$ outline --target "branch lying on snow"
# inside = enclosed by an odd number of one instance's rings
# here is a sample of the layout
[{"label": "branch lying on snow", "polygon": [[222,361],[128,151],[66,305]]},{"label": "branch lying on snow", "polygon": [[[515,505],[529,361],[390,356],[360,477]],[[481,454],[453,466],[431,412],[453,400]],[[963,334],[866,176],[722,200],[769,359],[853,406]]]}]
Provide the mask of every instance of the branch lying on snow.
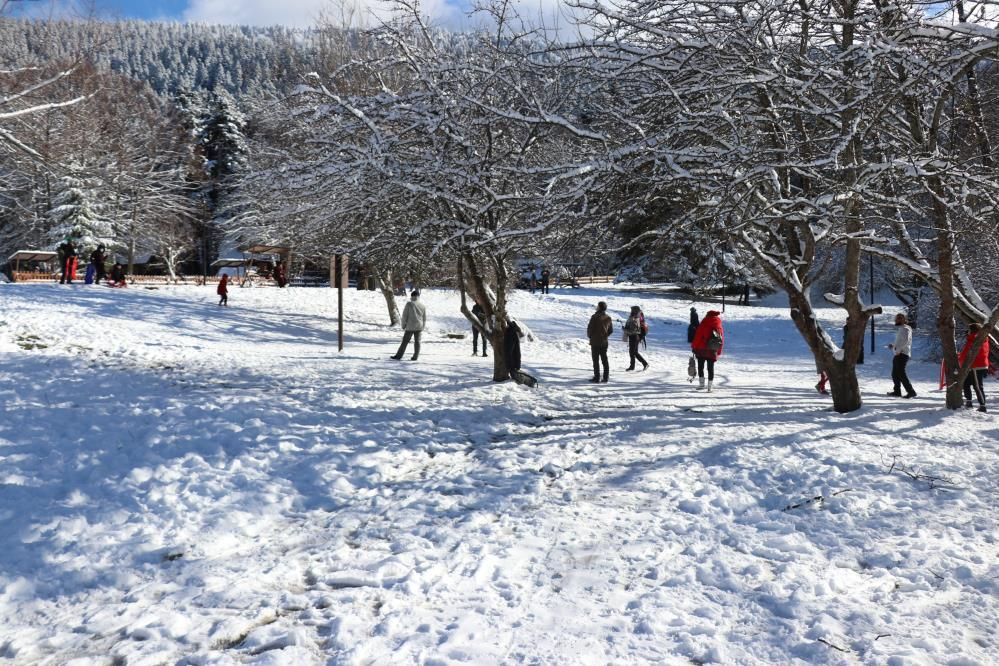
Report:
[{"label": "branch lying on snow", "polygon": [[[899,460],[899,455],[893,454],[891,462],[887,473],[891,474],[892,472],[897,471],[915,481],[926,481],[930,490],[938,488],[948,490],[954,490],[961,489],[953,481],[945,477],[921,473],[916,468],[908,466]],[[887,461],[882,453],[882,463],[888,465]]]},{"label": "branch lying on snow", "polygon": [[851,651],[845,648],[840,647],[820,637],[817,641],[830,647],[838,651],[846,653]]},{"label": "branch lying on snow", "polygon": [[[827,500],[826,495],[817,495],[817,496],[804,500],[798,503],[785,506],[781,511],[788,511],[815,503],[823,502]],[[848,488],[831,493],[830,498],[853,490],[855,490],[851,488]]]}]

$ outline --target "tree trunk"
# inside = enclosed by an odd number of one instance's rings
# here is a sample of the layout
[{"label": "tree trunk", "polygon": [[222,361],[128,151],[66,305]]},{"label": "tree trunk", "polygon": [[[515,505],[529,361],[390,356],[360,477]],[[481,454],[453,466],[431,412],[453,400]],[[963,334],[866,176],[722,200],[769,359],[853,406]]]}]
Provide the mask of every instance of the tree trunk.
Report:
[{"label": "tree trunk", "polygon": [[378,287],[385,299],[390,321],[390,328],[400,324],[401,318],[400,311],[397,304],[394,291],[392,288],[392,276],[391,271],[385,271],[375,268],[374,272]]},{"label": "tree trunk", "polygon": [[[492,265],[496,286],[495,293],[488,288],[480,263],[470,251],[464,251],[459,254],[457,269],[458,284],[461,298],[461,310],[470,323],[489,339],[493,346],[493,381],[504,381],[510,378],[510,374],[503,351],[506,328],[506,288],[508,277],[502,257],[490,257],[489,261]],[[467,295],[485,311],[484,322],[480,322],[467,305]]]},{"label": "tree trunk", "polygon": [[858,409],[863,405],[855,369],[855,364],[867,319],[866,315],[852,320],[848,326],[846,349],[852,349],[852,353],[844,353],[842,359],[838,359],[832,354],[834,345],[828,335],[817,322],[812,306],[805,294],[792,290],[788,292],[792,319],[814,355],[817,367],[824,369],[829,379],[830,392],[832,393],[834,410],[839,413],[847,413]]},{"label": "tree trunk", "polygon": [[940,281],[940,302],[937,320],[937,329],[942,348],[946,385],[946,406],[950,409],[958,409],[963,405],[961,380],[966,373],[961,372],[955,337],[955,306],[954,289],[953,234],[947,209],[943,199],[943,187],[933,178],[930,185],[934,195],[933,209],[935,214],[937,241],[938,266]]}]

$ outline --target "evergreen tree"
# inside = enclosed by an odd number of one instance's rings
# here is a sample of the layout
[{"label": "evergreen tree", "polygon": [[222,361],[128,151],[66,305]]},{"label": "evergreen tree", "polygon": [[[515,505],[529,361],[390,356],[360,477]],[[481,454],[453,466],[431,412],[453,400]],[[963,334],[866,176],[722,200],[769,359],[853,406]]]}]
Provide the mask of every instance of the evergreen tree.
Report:
[{"label": "evergreen tree", "polygon": [[75,238],[77,247],[82,251],[88,251],[100,245],[111,245],[114,240],[112,224],[100,214],[100,207],[94,192],[81,175],[71,173],[59,179],[48,215],[50,226],[48,231],[49,241],[54,245],[64,238],[71,237]]}]

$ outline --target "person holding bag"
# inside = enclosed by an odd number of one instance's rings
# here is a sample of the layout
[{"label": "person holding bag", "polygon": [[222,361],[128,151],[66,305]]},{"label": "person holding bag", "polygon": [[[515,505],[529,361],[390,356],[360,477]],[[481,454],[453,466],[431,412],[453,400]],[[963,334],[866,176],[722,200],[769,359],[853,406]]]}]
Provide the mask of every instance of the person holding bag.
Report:
[{"label": "person holding bag", "polygon": [[643,365],[642,370],[648,369],[649,364],[638,351],[639,344],[643,336],[643,329],[648,330],[644,325],[644,317],[639,306],[631,306],[630,315],[623,328],[624,336],[628,344],[629,350],[630,364],[626,371],[633,371],[636,367],[636,359]]},{"label": "person holding bag", "polygon": [[[691,346],[692,351],[697,360],[697,374],[699,381],[698,390],[705,389],[711,393],[713,384],[715,362],[721,356],[724,343],[724,332],[719,311],[710,310],[697,327]],[[707,366],[707,382],[705,385],[705,366]]]}]

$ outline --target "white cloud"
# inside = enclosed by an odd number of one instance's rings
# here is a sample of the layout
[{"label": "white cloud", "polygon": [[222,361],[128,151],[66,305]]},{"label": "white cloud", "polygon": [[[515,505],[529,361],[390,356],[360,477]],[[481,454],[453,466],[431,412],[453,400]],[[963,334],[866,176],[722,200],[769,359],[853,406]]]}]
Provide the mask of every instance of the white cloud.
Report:
[{"label": "white cloud", "polygon": [[[312,27],[322,15],[326,15],[338,21],[344,16],[353,16],[352,23],[356,25],[370,25],[374,22],[372,17],[386,17],[390,15],[390,4],[377,0],[345,0],[339,3],[328,0],[191,0],[183,15],[184,20],[194,22],[264,26],[283,25],[294,27]],[[432,0],[421,3],[422,10],[436,21],[451,22],[460,11],[447,4],[446,0]]]}]

